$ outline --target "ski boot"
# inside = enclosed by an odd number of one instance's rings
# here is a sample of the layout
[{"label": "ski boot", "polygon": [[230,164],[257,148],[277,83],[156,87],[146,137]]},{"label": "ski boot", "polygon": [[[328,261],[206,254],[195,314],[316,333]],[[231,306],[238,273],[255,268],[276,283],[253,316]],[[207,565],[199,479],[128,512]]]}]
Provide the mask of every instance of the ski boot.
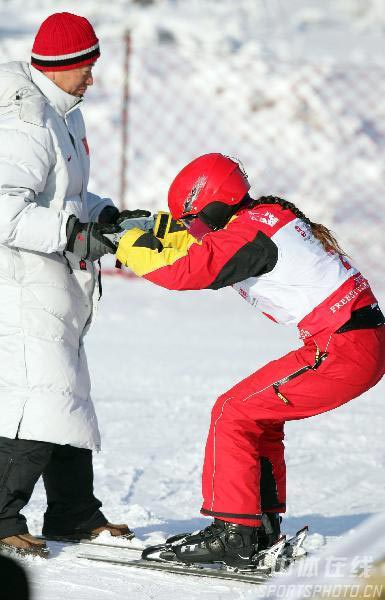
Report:
[{"label": "ski boot", "polygon": [[165,543],[147,547],[141,555],[144,560],[159,562],[172,562],[190,565],[217,563],[222,564],[221,568],[267,576],[279,570],[287,568],[293,561],[306,555],[303,545],[309,527],[306,526],[286,541],[286,536],[282,536],[280,531],[281,517],[276,513],[264,514],[262,516],[262,523],[259,527],[246,526],[215,519],[212,524],[200,531],[193,533],[181,533],[168,538]]},{"label": "ski boot", "polygon": [[166,541],[169,550],[161,553],[159,557],[165,560],[176,560],[185,564],[222,562],[231,567],[244,568],[253,567],[252,558],[258,549],[258,528],[246,526],[214,519],[213,523],[199,532],[185,535],[181,540],[179,535]]}]

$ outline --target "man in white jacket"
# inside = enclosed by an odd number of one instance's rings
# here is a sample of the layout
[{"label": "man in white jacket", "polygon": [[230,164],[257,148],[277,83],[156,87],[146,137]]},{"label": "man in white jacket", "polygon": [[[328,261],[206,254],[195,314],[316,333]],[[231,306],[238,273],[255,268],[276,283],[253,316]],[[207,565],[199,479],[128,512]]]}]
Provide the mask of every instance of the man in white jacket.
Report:
[{"label": "man in white jacket", "polygon": [[[111,201],[88,192],[89,152],[84,124],[79,107],[88,86],[92,84],[92,68],[100,53],[98,40],[90,23],[85,18],[67,13],[56,13],[44,21],[35,38],[31,63],[15,62],[0,65],[0,408],[0,545],[10,546],[23,553],[47,554],[45,543],[29,534],[25,517],[19,512],[28,502],[36,482],[42,474],[47,495],[47,508],[44,518],[43,535],[52,538],[72,538],[91,537],[106,529],[113,535],[133,535],[126,525],[111,525],[100,510],[101,503],[93,494],[92,451],[100,449],[100,436],[90,392],[90,382],[83,341],[92,319],[98,292],[93,261],[116,249],[104,234],[117,231],[120,214]],[[146,211],[124,211],[124,217],[149,215]]]}]

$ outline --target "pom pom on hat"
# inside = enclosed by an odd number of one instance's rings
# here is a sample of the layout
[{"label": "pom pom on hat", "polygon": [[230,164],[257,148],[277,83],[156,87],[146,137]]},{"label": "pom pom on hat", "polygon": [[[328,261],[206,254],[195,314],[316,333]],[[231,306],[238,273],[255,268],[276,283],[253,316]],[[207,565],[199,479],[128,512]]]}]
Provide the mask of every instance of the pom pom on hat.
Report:
[{"label": "pom pom on hat", "polygon": [[36,35],[32,49],[31,64],[36,68],[42,71],[57,71],[74,69],[94,63],[100,55],[99,41],[91,24],[86,18],[66,12],[51,14],[41,25]]}]

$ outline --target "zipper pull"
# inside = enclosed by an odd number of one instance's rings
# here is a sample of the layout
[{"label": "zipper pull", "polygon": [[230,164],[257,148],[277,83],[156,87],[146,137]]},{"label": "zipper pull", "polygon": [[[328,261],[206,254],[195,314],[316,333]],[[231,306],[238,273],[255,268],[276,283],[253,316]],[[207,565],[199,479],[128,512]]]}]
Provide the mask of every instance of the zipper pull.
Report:
[{"label": "zipper pull", "polygon": [[287,405],[291,404],[290,403],[290,402],[279,390],[278,386],[274,385],[273,384],[273,388],[275,392],[279,399],[280,399]]}]

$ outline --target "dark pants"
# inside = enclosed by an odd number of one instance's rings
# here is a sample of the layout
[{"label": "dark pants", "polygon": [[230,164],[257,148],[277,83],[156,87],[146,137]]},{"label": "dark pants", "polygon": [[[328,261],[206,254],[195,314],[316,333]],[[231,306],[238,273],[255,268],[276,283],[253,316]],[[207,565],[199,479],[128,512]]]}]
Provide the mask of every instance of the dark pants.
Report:
[{"label": "dark pants", "polygon": [[104,525],[107,521],[100,509],[101,503],[93,494],[93,478],[92,451],[85,449],[81,449],[68,445],[63,446],[45,442],[0,437],[0,538],[28,532],[26,520],[19,512],[29,501],[37,481],[42,474],[47,497],[47,509],[44,516],[43,535],[64,535],[79,531],[84,531]]}]

